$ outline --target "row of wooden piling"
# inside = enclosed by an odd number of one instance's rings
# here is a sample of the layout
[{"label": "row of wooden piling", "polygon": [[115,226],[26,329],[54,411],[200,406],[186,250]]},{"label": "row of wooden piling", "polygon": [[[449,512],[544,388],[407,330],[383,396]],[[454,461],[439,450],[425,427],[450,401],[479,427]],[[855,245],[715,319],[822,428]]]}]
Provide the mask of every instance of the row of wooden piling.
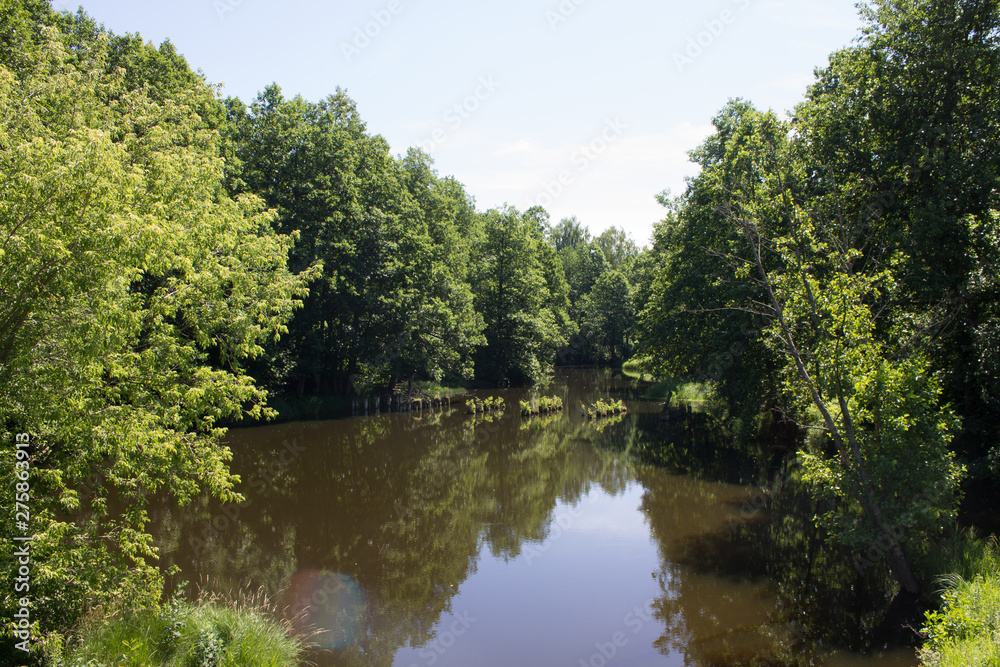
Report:
[{"label": "row of wooden piling", "polygon": [[386,412],[410,412],[441,408],[449,408],[452,400],[448,397],[422,398],[418,397],[414,398],[399,394],[381,396],[373,396],[362,398],[356,398],[352,400],[352,414],[356,415]]}]

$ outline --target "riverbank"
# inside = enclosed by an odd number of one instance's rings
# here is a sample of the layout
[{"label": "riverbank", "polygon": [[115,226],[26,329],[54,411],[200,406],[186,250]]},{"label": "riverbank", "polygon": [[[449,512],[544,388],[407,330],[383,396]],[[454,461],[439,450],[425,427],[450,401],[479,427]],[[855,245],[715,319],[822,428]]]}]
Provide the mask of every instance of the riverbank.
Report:
[{"label": "riverbank", "polygon": [[1000,664],[1000,546],[995,536],[987,540],[966,539],[962,547],[956,573],[942,579],[946,587],[941,596],[942,600],[940,610],[927,613],[925,630],[927,640],[920,653],[921,664],[925,667],[994,667]]},{"label": "riverbank", "polygon": [[[367,412],[386,411],[385,406],[389,404],[388,397],[393,395],[410,397],[405,391],[405,386],[401,395],[399,387],[396,392],[373,392],[371,396],[356,399],[334,394],[327,394],[296,396],[289,394],[276,394],[268,398],[268,405],[278,413],[276,418],[268,420],[244,422],[230,426],[247,427],[304,421],[317,421],[349,417],[356,412],[365,413],[364,401],[367,397],[370,402]],[[446,384],[429,381],[413,382],[412,399],[431,404],[446,399],[452,402],[470,393],[475,387],[473,383],[450,383]],[[375,398],[379,399],[378,409],[375,402]]]}]

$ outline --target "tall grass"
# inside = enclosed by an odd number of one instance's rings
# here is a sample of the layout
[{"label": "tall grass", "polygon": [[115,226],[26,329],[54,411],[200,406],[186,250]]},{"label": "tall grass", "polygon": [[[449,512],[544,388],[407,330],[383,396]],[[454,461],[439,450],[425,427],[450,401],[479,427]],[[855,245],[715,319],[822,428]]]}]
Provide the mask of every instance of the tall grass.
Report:
[{"label": "tall grass", "polygon": [[920,654],[921,664],[927,667],[1000,667],[1000,547],[995,537],[987,541],[965,538],[963,547],[956,553],[956,572],[940,580],[946,587],[942,595],[943,603],[940,611],[928,612],[925,630],[927,640]]},{"label": "tall grass", "polygon": [[623,363],[622,370],[625,375],[632,377],[641,381],[651,382],[655,380],[655,376],[645,370],[649,361],[647,358],[635,357]]},{"label": "tall grass", "polygon": [[94,667],[108,665],[119,667],[296,667],[304,647],[303,640],[291,635],[288,623],[273,620],[265,598],[245,598],[228,603],[217,598],[189,602],[176,598],[161,609],[117,612],[109,615],[93,614],[84,622],[77,644],[68,646],[63,655],[52,662],[54,667]]},{"label": "tall grass", "polygon": [[653,401],[663,401],[670,397],[670,404],[673,408],[684,404],[694,404],[701,405],[709,403],[713,397],[713,388],[709,383],[689,382],[683,382],[675,378],[669,378],[652,385],[641,398]]}]

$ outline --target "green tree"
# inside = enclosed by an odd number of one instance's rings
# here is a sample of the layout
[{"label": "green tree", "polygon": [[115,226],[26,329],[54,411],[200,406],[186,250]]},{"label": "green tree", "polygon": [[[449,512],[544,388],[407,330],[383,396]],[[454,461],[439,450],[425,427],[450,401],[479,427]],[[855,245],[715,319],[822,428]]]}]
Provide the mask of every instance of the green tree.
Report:
[{"label": "green tree", "polygon": [[[923,358],[880,341],[875,331],[894,277],[889,266],[867,275],[856,270],[856,263],[864,254],[840,220],[792,203],[785,174],[777,174],[776,202],[756,192],[757,200],[740,199],[727,216],[745,238],[749,252],[747,263],[737,269],[739,275],[756,276],[767,300],[744,306],[768,317],[771,346],[786,360],[786,389],[804,424],[821,430],[826,438],[800,453],[804,478],[818,498],[830,501],[820,520],[832,536],[852,548],[865,552],[884,544],[884,554],[900,588],[910,594],[919,594],[922,586],[912,565],[912,552],[926,553],[956,518],[958,485],[963,473],[948,447],[956,424],[950,412],[939,405],[940,386]],[[767,270],[766,255],[774,255],[783,267],[779,272]],[[830,456],[825,444],[832,442],[834,453]]]},{"label": "green tree", "polygon": [[988,452],[1000,452],[994,421],[999,407],[994,360],[997,356],[997,275],[1000,270],[997,251],[998,169],[1000,150],[1000,9],[992,0],[881,0],[864,6],[865,29],[855,46],[834,53],[796,112],[799,131],[807,137],[813,196],[835,198],[845,215],[868,227],[877,238],[876,251],[894,253],[897,287],[893,323],[924,341],[932,371],[941,373],[943,396],[963,418],[963,428],[956,438],[955,450],[984,473]]},{"label": "green tree", "polygon": [[248,109],[234,99],[229,102],[232,127],[230,146],[235,159],[230,174],[231,191],[256,193],[278,212],[277,228],[284,232],[298,231],[302,238],[292,256],[293,267],[323,266],[323,276],[313,286],[309,299],[290,327],[292,334],[271,352],[270,383],[303,392],[308,380],[317,392],[349,393],[378,385],[392,386],[400,378],[470,375],[472,350],[481,343],[482,322],[474,310],[465,267],[473,218],[472,202],[456,181],[438,178],[425,154],[413,150],[401,161],[392,157],[383,138],[368,134],[352,100],[341,91],[316,104],[297,97],[287,101],[273,84]]},{"label": "green tree", "polygon": [[628,275],[632,265],[640,252],[634,241],[625,230],[615,227],[610,227],[594,239],[594,243],[600,248],[611,269],[621,271]]},{"label": "green tree", "polygon": [[776,368],[780,365],[773,351],[764,344],[764,322],[752,312],[730,309],[730,305],[763,298],[757,285],[733,279],[730,255],[743,255],[743,243],[736,229],[720,213],[728,194],[742,181],[750,183],[764,179],[774,164],[768,153],[784,143],[789,128],[772,113],[761,113],[745,101],[733,100],[713,119],[717,132],[690,154],[701,170],[681,197],[673,200],[664,192],[658,199],[667,209],[666,218],[654,227],[654,242],[637,278],[637,348],[648,370],[657,375],[711,383],[726,404],[740,438],[747,441],[768,423],[768,417],[778,405]]},{"label": "green tree", "polygon": [[566,343],[568,320],[565,314],[565,293],[559,295],[562,269],[554,255],[548,252],[538,232],[537,219],[511,208],[489,210],[481,216],[476,247],[473,253],[473,285],[477,310],[484,317],[487,345],[477,354],[476,377],[501,382],[517,383],[538,381],[554,357],[556,350]]},{"label": "green tree", "polygon": [[447,375],[471,378],[474,370],[472,356],[478,346],[486,345],[483,318],[475,309],[470,280],[471,235],[476,224],[474,204],[462,185],[452,178],[440,179],[433,169],[431,157],[418,150],[411,149],[403,161],[406,187],[417,206],[419,218],[427,225],[430,243],[421,250],[417,280],[418,291],[417,300],[407,318],[408,328],[402,338],[400,362],[394,365],[393,374],[409,378],[420,376],[440,380]]},{"label": "green tree", "polygon": [[[231,453],[221,443],[223,421],[266,416],[265,393],[246,373],[243,363],[260,354],[265,341],[280,335],[303,290],[303,281],[289,272],[285,262],[293,238],[275,234],[258,198],[225,196],[218,137],[194,110],[214,94],[202,81],[159,98],[148,86],[130,87],[128,71],[113,66],[110,36],[99,31],[87,45],[87,57],[65,47],[56,28],[43,28],[46,38],[35,63],[18,75],[0,66],[0,106],[2,113],[0,168],[8,185],[0,193],[3,244],[0,248],[0,413],[3,480],[13,480],[14,433],[30,433],[33,558],[32,602],[43,631],[68,626],[85,605],[120,600],[154,605],[161,593],[154,549],[146,530],[148,505],[153,496],[183,504],[202,491],[228,499],[236,497],[227,464]],[[4,561],[11,558],[14,513],[8,510],[1,519]],[[13,591],[12,572],[0,573],[5,589]],[[9,618],[11,597],[2,598]]]},{"label": "green tree", "polygon": [[617,270],[611,270],[601,275],[586,298],[584,309],[585,313],[585,325],[589,330],[596,346],[599,361],[618,364],[630,357],[632,349],[631,338],[635,320],[633,306],[631,288],[627,278]]},{"label": "green tree", "polygon": [[576,216],[563,219],[552,228],[549,233],[549,237],[552,244],[557,252],[561,251],[567,248],[572,248],[589,243],[591,239],[590,233],[576,217]]}]

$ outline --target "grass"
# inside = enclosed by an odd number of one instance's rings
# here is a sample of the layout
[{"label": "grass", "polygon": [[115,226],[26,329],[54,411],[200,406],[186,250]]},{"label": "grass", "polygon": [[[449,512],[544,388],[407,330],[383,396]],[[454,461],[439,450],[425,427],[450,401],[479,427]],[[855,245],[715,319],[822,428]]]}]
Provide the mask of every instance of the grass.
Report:
[{"label": "grass", "polygon": [[583,416],[588,419],[598,419],[622,414],[628,410],[621,400],[610,400],[606,401],[600,399],[589,406],[583,405],[582,410]]},{"label": "grass", "polygon": [[635,357],[623,363],[622,368],[623,373],[628,376],[642,381],[651,382],[655,381],[655,376],[645,371],[647,358]]},{"label": "grass", "polygon": [[289,635],[289,625],[272,619],[266,600],[258,598],[231,603],[209,598],[190,603],[177,598],[161,609],[121,612],[105,615],[98,613],[91,616],[83,624],[78,645],[68,647],[63,656],[53,662],[53,667],[94,667],[108,665],[119,667],[297,667],[304,646],[302,639]]},{"label": "grass", "polygon": [[928,639],[920,653],[921,663],[924,667],[1000,667],[1000,547],[995,537],[988,541],[965,538],[965,547],[959,551],[956,568],[960,571],[941,579],[946,586],[941,611],[927,612],[925,632]]},{"label": "grass", "polygon": [[[451,398],[468,393],[469,387],[461,385],[447,385],[431,381],[414,382],[413,389],[413,394],[432,398],[442,398],[446,397]],[[403,388],[405,391],[405,384]]]},{"label": "grass", "polygon": [[535,400],[523,400],[519,402],[520,413],[522,417],[527,417],[535,415],[544,415],[553,414],[563,410],[564,406],[562,398],[558,396],[553,396],[549,397],[543,396]]},{"label": "grass", "polygon": [[666,401],[669,397],[672,406],[678,406],[682,404],[701,404],[708,403],[712,398],[713,392],[712,387],[708,383],[688,382],[682,382],[675,378],[668,378],[651,386],[641,398],[652,401]]}]

